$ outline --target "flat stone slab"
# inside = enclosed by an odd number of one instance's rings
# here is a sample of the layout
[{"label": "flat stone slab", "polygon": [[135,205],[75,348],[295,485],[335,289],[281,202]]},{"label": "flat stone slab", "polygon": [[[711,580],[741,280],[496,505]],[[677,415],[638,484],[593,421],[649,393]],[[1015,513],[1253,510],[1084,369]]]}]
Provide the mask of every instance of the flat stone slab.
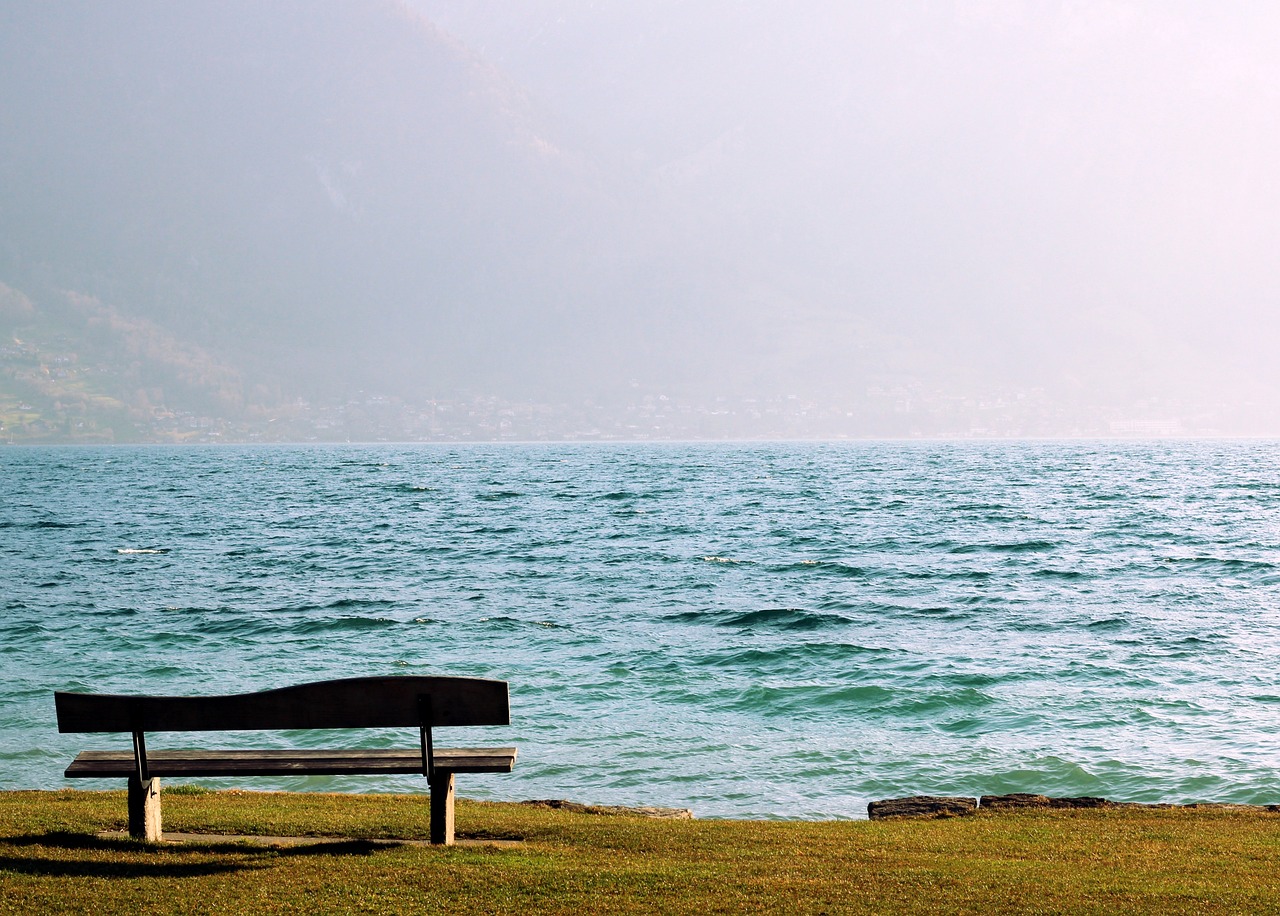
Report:
[{"label": "flat stone slab", "polygon": [[632,816],[665,819],[693,819],[693,814],[691,809],[654,806],[605,806],[589,805],[562,799],[549,799],[545,800],[528,800],[519,803],[524,805],[570,811],[578,813],[619,816]]},{"label": "flat stone slab", "polygon": [[940,818],[962,816],[973,814],[977,807],[977,799],[969,797],[914,796],[901,798],[873,801],[868,803],[868,817],[873,820],[893,818]]},{"label": "flat stone slab", "polygon": [[1118,807],[1116,803],[1100,797],[1049,797],[1044,795],[1025,793],[1012,793],[1001,795],[985,795],[980,797],[979,806],[984,809],[1045,808],[1105,808]]}]

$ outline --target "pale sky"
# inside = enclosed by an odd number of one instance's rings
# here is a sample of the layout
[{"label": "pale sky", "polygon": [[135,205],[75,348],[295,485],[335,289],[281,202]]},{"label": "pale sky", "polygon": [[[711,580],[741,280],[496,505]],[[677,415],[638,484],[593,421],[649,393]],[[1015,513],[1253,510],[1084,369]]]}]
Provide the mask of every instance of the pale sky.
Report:
[{"label": "pale sky", "polygon": [[787,275],[777,309],[836,316],[808,344],[820,355],[852,346],[864,319],[924,344],[957,376],[1006,364],[1013,379],[1048,382],[1092,374],[1121,389],[1235,391],[1258,383],[1274,387],[1280,286],[1275,257],[1280,239],[1280,11],[1264,3],[1078,2],[850,3],[610,2],[413,0],[414,5],[516,79],[584,145],[598,144],[661,192],[706,203],[709,257],[741,256],[745,275],[764,263]]},{"label": "pale sky", "polygon": [[418,399],[460,389],[524,397],[595,397],[611,391],[860,397],[870,386],[912,384],[964,394],[1037,389],[1088,407],[1170,401],[1250,413],[1250,429],[1280,433],[1280,275],[1280,8],[1261,3],[1119,2],[730,2],[726,0],[379,0],[262,5],[242,0],[194,0],[181,6],[124,0],[117,6],[17,4],[0,14],[0,75],[13,90],[0,101],[0,214],[6,221],[0,281],[40,299],[39,284],[80,292],[160,323],[282,390],[367,388]]}]

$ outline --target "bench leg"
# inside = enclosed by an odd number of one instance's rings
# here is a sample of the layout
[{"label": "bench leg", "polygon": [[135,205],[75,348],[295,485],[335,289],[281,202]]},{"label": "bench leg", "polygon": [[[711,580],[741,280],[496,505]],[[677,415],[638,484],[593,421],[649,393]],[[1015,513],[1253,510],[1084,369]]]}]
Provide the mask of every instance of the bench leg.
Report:
[{"label": "bench leg", "polygon": [[454,839],[454,772],[437,770],[429,780],[430,800],[430,839],[432,844],[453,845]]},{"label": "bench leg", "polygon": [[160,842],[162,837],[160,790],[160,778],[153,777],[143,782],[133,775],[128,782],[128,808],[129,832],[131,837],[151,842]]}]

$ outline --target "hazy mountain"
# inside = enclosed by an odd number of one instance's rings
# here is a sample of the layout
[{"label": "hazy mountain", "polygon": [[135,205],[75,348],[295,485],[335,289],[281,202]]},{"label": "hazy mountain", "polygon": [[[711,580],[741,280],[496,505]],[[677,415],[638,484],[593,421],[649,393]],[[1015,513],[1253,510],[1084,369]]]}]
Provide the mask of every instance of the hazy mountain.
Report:
[{"label": "hazy mountain", "polygon": [[[153,340],[97,353],[188,354],[118,378],[165,377],[179,391],[178,364],[220,366],[202,404],[253,406],[367,389],[417,401],[462,390],[525,398],[606,400],[659,390],[699,396],[797,393],[842,404],[894,386],[953,393],[1018,392],[1120,413],[1135,404],[1250,405],[1250,430],[1277,418],[1277,286],[1271,264],[1280,192],[1269,176],[1280,142],[1271,126],[1280,70],[1264,39],[1272,15],[1260,4],[1210,11],[1193,4],[815,4],[452,0],[366,0],[18,2],[0,8],[0,276],[31,308],[3,320],[36,326],[47,350],[71,300],[110,312],[119,339]],[[74,344],[98,325],[73,322],[62,346]]]},{"label": "hazy mountain", "polygon": [[592,364],[576,356],[610,343],[591,333],[590,311],[602,306],[601,239],[618,236],[611,203],[585,162],[560,146],[552,126],[514,85],[428,22],[393,3],[370,0],[262,4],[219,3],[9,4],[4,11],[0,82],[5,87],[0,132],[0,276],[39,299],[44,290],[73,289],[158,323],[302,390],[378,383],[408,390],[463,384],[480,388],[547,380],[555,369],[570,384]]}]

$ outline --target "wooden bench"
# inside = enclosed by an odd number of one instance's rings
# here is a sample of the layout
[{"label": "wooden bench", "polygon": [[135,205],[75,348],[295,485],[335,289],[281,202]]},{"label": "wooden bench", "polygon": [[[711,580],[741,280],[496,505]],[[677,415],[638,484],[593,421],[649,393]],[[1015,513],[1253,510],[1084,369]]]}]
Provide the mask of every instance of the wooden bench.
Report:
[{"label": "wooden bench", "polygon": [[[516,748],[435,748],[431,730],[436,727],[509,725],[508,684],[504,681],[461,677],[395,676],[332,680],[248,694],[199,697],[105,695],[63,692],[54,693],[60,733],[131,733],[132,751],[87,750],[80,753],[64,773],[67,778],[128,778],[129,834],[152,842],[162,839],[159,777],[309,776],[421,774],[428,778],[430,795],[430,832],[432,844],[452,844],[454,836],[454,776],[458,773],[511,772],[516,758]],[[146,735],[159,732],[387,728],[414,727],[419,730],[419,747],[409,749],[167,750],[147,752]]]}]

